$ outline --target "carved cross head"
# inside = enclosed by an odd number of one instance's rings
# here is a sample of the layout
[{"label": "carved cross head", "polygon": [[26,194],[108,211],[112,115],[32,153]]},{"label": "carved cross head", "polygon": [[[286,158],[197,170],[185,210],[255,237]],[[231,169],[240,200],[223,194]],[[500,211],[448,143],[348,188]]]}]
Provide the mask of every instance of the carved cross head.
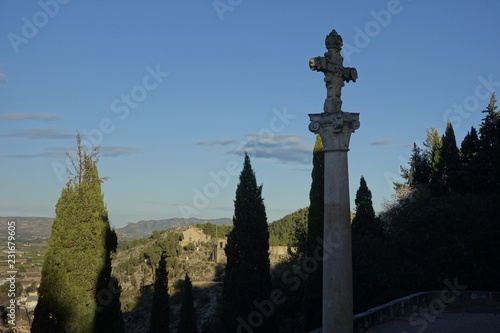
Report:
[{"label": "carved cross head", "polygon": [[343,58],[340,53],[343,45],[343,41],[340,35],[334,30],[325,37],[325,45],[328,51],[324,55],[324,57],[314,57],[309,60],[309,66],[311,70],[324,73],[327,92],[327,97],[324,106],[324,112],[328,113],[335,112],[341,112],[342,101],[341,100],[341,89],[344,85],[344,82],[354,81],[355,82],[358,77],[356,69],[343,66]]}]

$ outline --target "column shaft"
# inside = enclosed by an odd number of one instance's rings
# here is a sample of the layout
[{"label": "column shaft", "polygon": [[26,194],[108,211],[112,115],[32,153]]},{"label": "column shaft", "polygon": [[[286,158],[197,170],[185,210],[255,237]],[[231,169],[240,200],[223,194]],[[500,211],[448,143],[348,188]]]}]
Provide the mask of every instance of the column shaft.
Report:
[{"label": "column shaft", "polygon": [[330,242],[333,246],[326,258],[323,264],[323,333],[353,333],[352,269],[351,230],[349,192],[348,163],[347,150],[327,151],[325,153],[324,184],[324,238],[331,237]]}]

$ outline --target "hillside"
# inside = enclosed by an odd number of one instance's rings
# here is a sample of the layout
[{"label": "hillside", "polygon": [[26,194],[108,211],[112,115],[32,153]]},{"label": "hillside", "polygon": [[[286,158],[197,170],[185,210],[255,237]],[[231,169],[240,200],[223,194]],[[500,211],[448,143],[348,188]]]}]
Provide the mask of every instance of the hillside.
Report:
[{"label": "hillside", "polygon": [[[232,225],[232,220],[228,218],[210,219],[206,219],[190,218],[186,219],[182,218],[169,218],[171,219],[153,220],[141,220],[134,223],[130,222],[124,227],[115,229],[120,240],[130,240],[150,237],[153,231],[159,231],[177,227],[193,225],[209,222],[216,225]],[[16,221],[16,232],[17,238],[24,241],[33,240],[47,240],[50,234],[53,218],[45,217],[0,217],[0,230],[7,230],[7,221]],[[6,239],[7,232],[0,232],[0,240]]]},{"label": "hillside", "polygon": [[130,240],[150,237],[153,231],[159,231],[179,227],[200,224],[209,222],[216,225],[232,225],[232,220],[228,218],[210,219],[186,218],[169,218],[171,219],[155,220],[142,220],[135,223],[129,223],[124,227],[115,229],[119,240]]},{"label": "hillside", "polygon": [[[148,324],[150,316],[155,271],[161,252],[166,253],[169,282],[171,316],[171,329],[175,329],[179,323],[179,314],[181,299],[181,288],[186,272],[193,282],[195,305],[198,316],[198,326],[199,332],[207,332],[220,331],[215,327],[220,324],[219,304],[222,290],[222,277],[225,269],[224,236],[231,230],[232,226],[216,227],[211,221],[193,226],[175,227],[160,231],[156,230],[143,239],[123,240],[113,258],[113,274],[118,280],[122,289],[120,301],[124,313],[127,331],[137,333],[143,333]],[[271,246],[270,251],[270,263],[273,270],[290,258],[286,247],[287,243],[292,244],[296,243],[295,235],[298,228],[302,227],[308,209],[302,209],[270,224],[270,237],[276,240],[276,244],[286,244],[282,246]],[[287,268],[286,264],[281,269]]]},{"label": "hillside", "polygon": [[25,241],[38,239],[45,240],[49,237],[53,220],[53,218],[41,217],[0,217],[0,230],[3,230],[0,233],[0,241],[6,239],[7,235],[7,222],[12,221],[16,222],[16,239]]},{"label": "hillside", "polygon": [[169,279],[170,304],[172,313],[172,326],[176,327],[178,323],[181,293],[180,292],[185,273],[188,273],[194,285],[194,290],[197,300],[196,305],[199,315],[199,327],[203,333],[210,331],[211,319],[215,314],[218,296],[221,290],[221,275],[224,269],[224,264],[214,260],[214,247],[217,247],[221,239],[213,239],[202,231],[215,224],[208,223],[195,227],[176,227],[160,231],[153,231],[147,238],[123,241],[113,259],[113,274],[118,280],[122,289],[120,301],[124,312],[128,332],[145,332],[144,328],[148,325],[151,308],[152,286],[154,282],[154,272],[161,253],[164,251],[168,255],[167,264]]}]

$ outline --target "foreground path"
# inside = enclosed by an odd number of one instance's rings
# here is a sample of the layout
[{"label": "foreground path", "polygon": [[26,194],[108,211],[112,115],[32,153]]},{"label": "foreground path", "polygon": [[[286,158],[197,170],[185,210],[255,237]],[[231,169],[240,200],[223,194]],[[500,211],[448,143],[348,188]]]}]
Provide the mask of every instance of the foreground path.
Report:
[{"label": "foreground path", "polygon": [[500,313],[471,313],[449,312],[445,312],[435,317],[429,316],[426,320],[425,316],[413,317],[402,317],[367,330],[366,333],[500,333]]}]

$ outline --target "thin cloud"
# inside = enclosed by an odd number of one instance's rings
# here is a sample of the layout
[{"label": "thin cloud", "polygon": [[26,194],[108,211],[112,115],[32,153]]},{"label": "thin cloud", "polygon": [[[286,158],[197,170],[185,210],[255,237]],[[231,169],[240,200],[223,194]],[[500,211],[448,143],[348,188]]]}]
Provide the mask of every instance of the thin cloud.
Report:
[{"label": "thin cloud", "polygon": [[19,158],[23,159],[30,158],[57,158],[57,159],[61,158],[65,158],[66,154],[66,151],[59,151],[54,149],[50,149],[48,150],[43,152],[32,154],[17,154],[7,155],[7,157],[12,158]]},{"label": "thin cloud", "polygon": [[246,152],[253,157],[262,158],[274,159],[284,164],[302,165],[311,163],[311,158],[313,149],[313,145],[307,144],[304,136],[292,134],[277,134],[273,135],[269,134],[265,134],[249,133],[247,136],[247,141],[243,143],[237,148],[229,150],[227,153],[233,154],[242,155]]},{"label": "thin cloud", "polygon": [[[63,117],[56,114],[50,113],[7,113],[9,114],[4,114],[0,115],[0,120],[41,120],[46,121],[55,120],[59,120],[63,119]],[[0,76],[0,80],[1,82],[1,78]]]},{"label": "thin cloud", "polygon": [[75,137],[76,133],[68,131],[59,130],[50,128],[34,128],[30,129],[25,129],[13,130],[2,136],[15,137],[21,137],[35,140],[44,139],[65,139]]},{"label": "thin cloud", "polygon": [[103,157],[115,157],[131,155],[139,154],[143,153],[143,150],[139,148],[128,146],[100,146],[99,149],[100,155]]},{"label": "thin cloud", "polygon": [[[56,159],[66,158],[66,153],[68,152],[72,153],[74,148],[75,147],[52,147],[48,148],[44,151],[39,153],[29,154],[19,154],[7,155],[7,157],[14,158],[58,158]],[[139,148],[128,146],[99,146],[99,152],[101,157],[114,157],[125,156],[143,153],[143,150]]]},{"label": "thin cloud", "polygon": [[226,146],[232,144],[237,143],[237,140],[233,139],[215,139],[217,140],[205,141],[201,141],[196,143],[197,145],[214,146]]},{"label": "thin cloud", "polygon": [[392,142],[391,140],[385,139],[380,139],[382,140],[378,140],[370,142],[371,145],[376,146],[387,146],[391,144]]}]

